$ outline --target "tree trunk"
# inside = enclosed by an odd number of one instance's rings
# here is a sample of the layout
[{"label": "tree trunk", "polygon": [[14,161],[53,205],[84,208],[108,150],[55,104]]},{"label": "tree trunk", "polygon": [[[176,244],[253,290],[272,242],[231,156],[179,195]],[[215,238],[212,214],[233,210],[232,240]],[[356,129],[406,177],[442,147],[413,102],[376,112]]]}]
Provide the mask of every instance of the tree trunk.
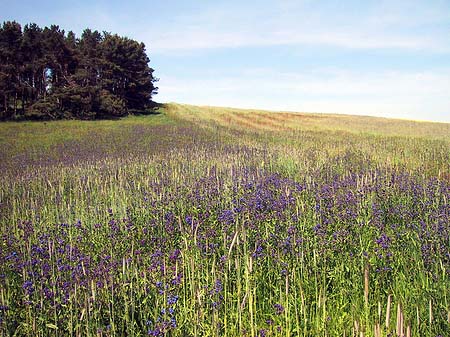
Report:
[{"label": "tree trunk", "polygon": [[14,112],[13,116],[16,117],[17,113],[17,101],[18,95],[16,90],[14,98]]},{"label": "tree trunk", "polygon": [[43,82],[42,80],[43,88],[43,94],[45,100],[46,97],[46,89],[47,91],[46,84],[46,71],[44,67],[43,72],[43,78],[42,76]]},{"label": "tree trunk", "polygon": [[21,111],[22,109],[22,116],[26,115],[25,114],[25,89],[22,89],[21,106],[22,104],[21,109],[22,107]]}]

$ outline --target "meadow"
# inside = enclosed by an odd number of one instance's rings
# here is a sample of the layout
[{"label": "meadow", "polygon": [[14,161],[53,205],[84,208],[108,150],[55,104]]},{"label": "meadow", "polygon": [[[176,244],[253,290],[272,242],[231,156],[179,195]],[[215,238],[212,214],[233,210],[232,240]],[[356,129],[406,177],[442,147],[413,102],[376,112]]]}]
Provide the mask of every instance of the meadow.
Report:
[{"label": "meadow", "polygon": [[1,122],[0,126],[0,336],[347,336],[450,336],[450,124],[418,122],[355,116],[276,112],[193,106],[170,103],[161,108],[159,114],[106,121]]}]

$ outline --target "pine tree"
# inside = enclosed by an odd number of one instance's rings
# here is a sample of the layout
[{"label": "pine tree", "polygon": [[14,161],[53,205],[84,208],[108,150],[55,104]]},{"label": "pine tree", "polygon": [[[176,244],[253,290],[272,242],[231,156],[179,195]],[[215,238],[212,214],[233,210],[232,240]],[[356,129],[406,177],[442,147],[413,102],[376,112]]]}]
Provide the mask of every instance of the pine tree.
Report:
[{"label": "pine tree", "polygon": [[23,33],[20,25],[15,22],[5,22],[0,29],[0,117],[4,119],[19,118],[48,119],[73,118],[87,119],[120,117],[130,113],[146,113],[155,105],[151,98],[158,92],[154,84],[158,80],[152,76],[154,71],[149,66],[144,44],[128,38],[105,32],[103,34],[89,29],[84,30],[81,38],[77,39],[73,31],[66,34],[56,24],[42,29],[35,24],[29,24],[24,27]]},{"label": "pine tree", "polygon": [[42,29],[35,24],[29,24],[24,27],[21,49],[24,66],[22,74],[22,83],[24,90],[24,94],[22,98],[23,109],[25,110],[29,104],[38,100],[43,94],[45,90],[45,82],[43,82],[43,77],[45,66],[44,53],[42,41]]},{"label": "pine tree", "polygon": [[116,35],[105,34],[102,48],[107,69],[104,80],[107,89],[115,95],[124,100],[130,112],[135,113],[145,112],[151,105],[152,96],[156,94],[157,88],[152,84],[157,81],[153,76],[153,69],[148,66],[149,60],[145,52],[145,45],[136,41]]},{"label": "pine tree", "polygon": [[20,24],[16,22],[5,22],[0,30],[0,95],[2,99],[3,112],[1,117],[6,118],[16,118],[20,88],[20,69],[22,65],[22,57],[21,48],[22,32]]}]

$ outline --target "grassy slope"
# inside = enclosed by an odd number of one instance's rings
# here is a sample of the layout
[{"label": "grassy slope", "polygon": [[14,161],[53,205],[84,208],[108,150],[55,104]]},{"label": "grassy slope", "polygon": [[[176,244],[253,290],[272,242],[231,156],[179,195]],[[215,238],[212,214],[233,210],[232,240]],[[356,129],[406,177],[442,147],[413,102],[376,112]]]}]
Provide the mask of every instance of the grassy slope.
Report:
[{"label": "grassy slope", "polygon": [[379,166],[401,166],[411,170],[421,169],[423,171],[439,177],[448,176],[450,156],[450,123],[417,122],[404,120],[359,116],[262,111],[215,107],[203,107],[171,103],[166,107],[167,114],[173,118],[190,122],[209,131],[226,133],[231,141],[243,141],[255,145],[268,143],[282,154],[290,165],[302,167],[301,159],[305,153],[314,152],[317,156],[318,161],[325,161],[331,156],[343,155],[349,152],[358,152],[367,159],[377,162]]},{"label": "grassy slope", "polygon": [[121,129],[150,123],[155,126],[173,124],[180,120],[190,121],[202,127],[215,127],[219,126],[242,131],[263,131],[274,132],[281,131],[287,133],[294,131],[307,131],[346,132],[357,135],[387,136],[420,138],[450,142],[450,123],[417,122],[413,121],[362,116],[308,113],[279,112],[221,107],[197,106],[173,103],[169,103],[161,110],[166,113],[150,116],[129,117],[116,121],[54,121],[41,123],[37,122],[6,122],[0,124],[0,142],[2,149],[11,147],[13,142],[15,147],[14,152],[21,151],[33,146],[46,147],[69,140],[79,140],[95,133],[115,133]]},{"label": "grassy slope", "polygon": [[445,140],[450,141],[450,123],[421,122],[405,120],[352,115],[330,114],[283,112],[208,106],[197,106],[172,103],[167,105],[167,110],[173,113],[200,123],[207,121],[222,126],[240,129],[251,128],[267,131],[291,131],[295,130],[312,131],[341,131],[363,135],[396,136]]},{"label": "grassy slope", "polygon": [[[45,165],[58,162],[61,154],[68,158],[86,160],[87,153],[79,149],[91,148],[91,157],[99,159],[126,153],[132,154],[138,152],[152,153],[152,149],[162,151],[187,140],[177,136],[177,128],[194,126],[198,130],[203,130],[203,137],[214,137],[222,142],[251,145],[256,147],[267,146],[277,150],[284,159],[285,165],[301,167],[307,165],[301,162],[305,153],[313,152],[318,163],[325,163],[328,158],[356,151],[369,160],[376,162],[380,166],[401,166],[411,170],[418,170],[442,178],[448,178],[450,155],[450,123],[415,122],[411,121],[359,116],[281,112],[215,107],[204,107],[171,103],[161,109],[161,114],[150,116],[132,116],[116,121],[54,121],[42,123],[36,122],[9,122],[0,124],[0,158],[5,158],[0,165],[4,171],[28,165],[31,163]],[[159,145],[155,147],[155,140]]]},{"label": "grassy slope", "polygon": [[[247,147],[268,155],[266,159],[253,164],[298,180],[329,169],[332,160],[336,173],[352,170],[355,164],[384,169],[398,169],[446,180],[450,180],[450,124],[403,121],[368,117],[295,113],[283,113],[215,107],[202,107],[172,103],[165,105],[160,114],[149,116],[132,116],[116,121],[91,121],[11,122],[0,123],[0,162],[3,206],[15,196],[24,203],[17,203],[14,213],[17,218],[37,212],[28,197],[19,198],[22,193],[27,194],[27,181],[37,178],[38,184],[48,181],[80,176],[97,175],[98,165],[102,165],[102,180],[108,180],[111,188],[102,190],[101,204],[106,204],[114,192],[110,170],[135,169],[134,162],[142,163],[142,169],[175,154],[181,158],[194,149],[202,149],[192,155],[196,172],[201,172],[215,165],[225,166],[223,154],[227,146]],[[89,201],[84,198],[82,190],[72,189],[77,206],[69,206],[83,213]],[[202,156],[203,147],[207,149],[210,142],[221,148],[213,160],[206,154]],[[115,202],[123,208],[127,200],[133,197],[130,191],[121,190],[121,197]],[[52,199],[51,190],[41,190],[38,185],[35,191],[41,200]],[[72,222],[81,217],[72,210],[64,213]],[[49,221],[62,217],[50,207],[48,211]],[[15,188],[24,189],[19,193]]]},{"label": "grassy slope", "polygon": [[[92,274],[98,266],[95,261],[110,251],[116,265],[110,277],[118,282],[116,310],[104,310],[110,301],[107,287],[81,286],[77,291],[86,297],[70,297],[71,310],[57,309],[47,303],[43,312],[15,302],[16,298],[27,299],[23,285],[26,277],[9,272],[7,292],[0,289],[2,304],[15,308],[8,318],[23,317],[22,335],[49,335],[48,322],[82,335],[93,334],[114,322],[112,329],[146,330],[136,324],[157,318],[168,299],[156,297],[155,280],[162,276],[144,264],[154,257],[162,244],[167,257],[175,248],[182,248],[183,270],[186,281],[172,290],[181,296],[177,308],[179,326],[193,334],[199,329],[210,335],[220,335],[218,322],[227,327],[229,336],[240,335],[243,327],[271,329],[276,336],[276,327],[264,323],[271,318],[286,332],[302,325],[303,335],[342,335],[343,330],[349,335],[355,321],[372,329],[380,305],[384,315],[387,295],[393,295],[394,306],[401,302],[408,319],[415,319],[416,309],[425,323],[430,303],[435,307],[435,320],[441,325],[413,326],[413,332],[433,331],[435,336],[446,327],[446,316],[450,309],[447,299],[447,276],[439,270],[439,262],[431,266],[439,271],[432,277],[424,271],[414,229],[425,217],[433,226],[438,209],[445,209],[445,197],[421,189],[427,178],[449,179],[450,124],[426,123],[352,116],[286,113],[168,104],[159,115],[125,118],[119,121],[62,121],[42,123],[0,123],[0,187],[0,231],[20,239],[1,242],[8,266],[15,261],[9,258],[13,248],[28,259],[33,244],[39,245],[40,234],[60,235],[59,240],[65,241],[65,229],[59,223],[74,224],[81,219],[81,228],[71,225],[68,230],[81,251],[93,259]],[[365,304],[362,285],[365,260],[360,250],[366,249],[378,263],[375,251],[379,228],[375,226],[376,212],[372,207],[377,203],[386,211],[386,227],[395,247],[394,274],[371,280],[370,306]],[[199,233],[198,240],[215,240],[223,252],[204,256],[198,246],[186,216],[202,218],[206,209],[212,214],[207,225],[223,225],[217,218],[234,206],[232,202],[241,193],[251,193],[245,197],[254,202],[244,216],[224,234]],[[356,232],[345,238],[359,256],[340,261],[340,245],[326,257],[319,254],[323,245],[312,234],[320,216],[315,198],[331,203],[330,216],[337,218],[336,229],[344,225]],[[273,210],[255,217],[260,199],[249,186],[261,186],[263,197],[270,199],[273,193],[295,193],[295,205],[286,209],[286,219]],[[298,221],[294,222],[305,239],[305,256],[284,257],[283,244],[291,224],[290,212],[297,213]],[[136,232],[123,231],[111,244],[109,207],[114,210],[114,221],[133,217]],[[221,278],[225,289],[222,310],[213,312],[205,288],[213,289],[216,278]],[[254,237],[264,240],[282,260],[265,259],[253,266],[252,253],[258,242]],[[360,196],[360,185],[369,191],[350,206],[357,212],[357,221],[365,221],[368,228],[355,225],[355,219],[348,220],[346,197]],[[172,212],[177,217],[175,229],[182,232],[169,237],[160,225],[167,222],[166,215]],[[287,293],[287,281],[273,271],[285,268],[280,262],[288,264],[293,277],[293,292]],[[305,184],[306,192],[295,192],[290,183],[271,177],[272,172]],[[125,260],[143,242],[144,265],[139,258],[126,265]],[[32,235],[15,225],[29,219],[34,226]],[[224,270],[218,270],[220,253],[232,258]],[[139,285],[131,293],[123,280],[128,277]],[[274,313],[273,305],[282,302],[286,309],[281,316]],[[84,301],[90,302],[93,308],[88,320],[81,320],[87,307]],[[45,301],[37,283],[32,300]],[[261,225],[261,232],[243,225],[250,220]],[[50,247],[59,241],[53,238],[42,246],[59,257]],[[334,241],[331,227],[327,243]],[[148,295],[141,283],[152,289]],[[426,210],[415,215],[415,207]],[[406,233],[400,237],[394,236],[400,230]],[[272,183],[285,186],[278,190]],[[71,274],[60,273],[69,280]],[[304,283],[294,281],[300,276]],[[394,329],[394,317],[389,330]],[[145,301],[153,304],[139,306]],[[375,184],[377,192],[370,192]],[[157,241],[144,241],[156,237]],[[417,199],[411,196],[418,191]],[[84,270],[77,277],[83,278]]]}]

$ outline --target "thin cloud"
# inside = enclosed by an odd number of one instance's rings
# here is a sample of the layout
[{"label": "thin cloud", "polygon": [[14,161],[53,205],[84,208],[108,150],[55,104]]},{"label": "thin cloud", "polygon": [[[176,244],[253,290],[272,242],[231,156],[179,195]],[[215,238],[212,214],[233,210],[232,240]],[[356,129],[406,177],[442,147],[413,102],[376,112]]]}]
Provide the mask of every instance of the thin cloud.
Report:
[{"label": "thin cloud", "polygon": [[318,33],[310,32],[306,33],[289,31],[289,30],[270,33],[264,36],[260,34],[246,33],[216,33],[205,30],[194,30],[180,34],[168,34],[160,39],[153,40],[151,44],[154,51],[161,53],[182,50],[189,50],[223,48],[252,47],[259,47],[278,46],[321,45],[354,49],[384,49],[389,48],[393,49],[428,50],[442,51],[446,50],[441,44],[432,39],[411,37],[372,35],[345,32],[337,33]]},{"label": "thin cloud", "polygon": [[241,5],[237,11],[235,5],[228,7],[224,6],[211,9],[206,9],[202,12],[176,18],[172,30],[167,30],[159,36],[153,34],[151,44],[155,52],[168,53],[175,51],[220,48],[257,47],[286,45],[291,46],[314,45],[353,49],[398,49],[449,52],[450,38],[447,30],[440,27],[448,25],[450,17],[445,10],[446,6],[439,6],[429,9],[419,2],[405,2],[398,5],[383,2],[376,6],[365,8],[365,12],[358,14],[344,9],[336,13],[334,6],[317,8],[310,4],[301,2],[297,4],[287,1],[275,6],[262,6],[258,8]]}]

